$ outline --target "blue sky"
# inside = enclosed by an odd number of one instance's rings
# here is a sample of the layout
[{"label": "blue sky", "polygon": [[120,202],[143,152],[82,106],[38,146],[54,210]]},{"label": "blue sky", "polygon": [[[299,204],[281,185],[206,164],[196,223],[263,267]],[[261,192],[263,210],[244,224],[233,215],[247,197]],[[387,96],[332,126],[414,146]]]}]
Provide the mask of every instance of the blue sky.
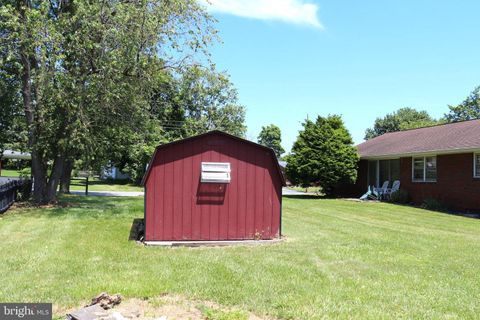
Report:
[{"label": "blue sky", "polygon": [[460,103],[480,82],[480,41],[478,41],[480,1],[400,0],[343,1],[335,0],[211,0],[210,10],[218,20],[217,27],[223,42],[212,47],[213,60],[219,69],[227,71],[239,92],[240,102],[247,107],[248,138],[255,140],[262,126],[274,123],[282,129],[283,147],[289,151],[306,116],[312,119],[319,115],[338,114],[342,116],[356,143],[362,143],[365,129],[373,124],[375,118],[405,106],[426,110],[435,117],[441,117],[448,109],[447,105]]}]

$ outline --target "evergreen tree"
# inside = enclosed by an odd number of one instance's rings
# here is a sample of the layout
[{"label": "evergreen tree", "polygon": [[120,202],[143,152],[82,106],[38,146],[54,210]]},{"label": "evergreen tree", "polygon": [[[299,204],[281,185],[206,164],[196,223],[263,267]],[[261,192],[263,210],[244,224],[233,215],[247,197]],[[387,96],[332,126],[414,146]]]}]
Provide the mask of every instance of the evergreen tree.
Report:
[{"label": "evergreen tree", "polygon": [[287,175],[292,183],[306,187],[315,184],[319,185],[326,195],[333,195],[337,186],[346,183],[354,183],[357,176],[358,155],[351,136],[339,115],[331,115],[327,117],[318,116],[315,122],[307,119],[303,125],[303,129],[299,134],[297,141],[293,144],[292,152],[287,159],[288,164],[286,170]]}]

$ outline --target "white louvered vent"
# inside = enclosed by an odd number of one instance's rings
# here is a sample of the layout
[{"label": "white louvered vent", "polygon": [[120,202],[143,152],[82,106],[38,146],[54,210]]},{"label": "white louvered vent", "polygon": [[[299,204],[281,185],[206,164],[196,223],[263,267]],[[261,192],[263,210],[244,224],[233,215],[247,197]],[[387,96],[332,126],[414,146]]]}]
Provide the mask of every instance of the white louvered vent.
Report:
[{"label": "white louvered vent", "polygon": [[201,183],[230,183],[231,177],[230,179],[230,174],[231,170],[230,167],[230,163],[205,162],[201,162]]}]

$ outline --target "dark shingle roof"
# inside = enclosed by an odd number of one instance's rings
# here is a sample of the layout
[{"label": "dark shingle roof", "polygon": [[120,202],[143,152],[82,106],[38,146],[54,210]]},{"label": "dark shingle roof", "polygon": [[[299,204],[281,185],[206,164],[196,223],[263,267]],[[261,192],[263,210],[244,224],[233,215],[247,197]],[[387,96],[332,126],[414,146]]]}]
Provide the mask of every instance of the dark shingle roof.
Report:
[{"label": "dark shingle roof", "polygon": [[480,120],[475,120],[453,123],[389,133],[383,135],[364,142],[357,146],[360,157],[365,158],[370,157],[395,156],[433,152],[449,152],[462,151],[474,149],[480,149]]}]

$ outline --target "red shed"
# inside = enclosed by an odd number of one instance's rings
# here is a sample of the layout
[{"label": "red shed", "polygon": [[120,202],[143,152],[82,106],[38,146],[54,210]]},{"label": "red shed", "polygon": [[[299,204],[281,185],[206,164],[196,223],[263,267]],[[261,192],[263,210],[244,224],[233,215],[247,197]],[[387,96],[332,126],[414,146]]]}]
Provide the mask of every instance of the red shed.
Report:
[{"label": "red shed", "polygon": [[278,238],[281,234],[281,215],[282,187],[286,184],[273,150],[258,144],[218,131],[214,131],[163,145],[157,147],[143,180],[145,191],[145,241],[207,241],[269,239]]}]

